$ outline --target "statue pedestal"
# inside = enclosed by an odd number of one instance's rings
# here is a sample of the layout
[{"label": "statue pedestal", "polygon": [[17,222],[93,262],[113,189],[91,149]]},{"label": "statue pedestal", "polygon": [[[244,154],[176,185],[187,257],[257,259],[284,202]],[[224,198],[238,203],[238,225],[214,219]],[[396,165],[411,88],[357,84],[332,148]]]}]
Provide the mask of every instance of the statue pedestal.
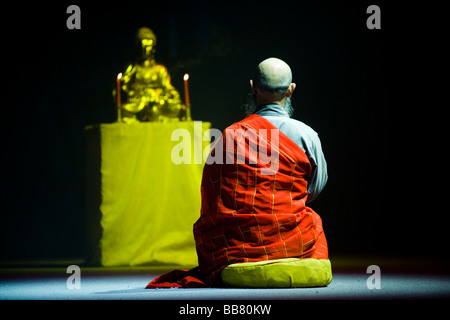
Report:
[{"label": "statue pedestal", "polygon": [[[170,265],[196,266],[198,264],[193,235],[193,225],[200,215],[201,203],[201,184],[203,164],[174,164],[171,157],[173,148],[183,143],[183,148],[190,148],[192,159],[194,158],[194,144],[202,146],[202,150],[211,143],[203,140],[203,133],[210,128],[210,123],[190,122],[167,123],[103,124],[86,127],[86,202],[87,210],[86,263],[104,266]],[[179,128],[188,131],[190,139],[171,140],[172,133]]]}]

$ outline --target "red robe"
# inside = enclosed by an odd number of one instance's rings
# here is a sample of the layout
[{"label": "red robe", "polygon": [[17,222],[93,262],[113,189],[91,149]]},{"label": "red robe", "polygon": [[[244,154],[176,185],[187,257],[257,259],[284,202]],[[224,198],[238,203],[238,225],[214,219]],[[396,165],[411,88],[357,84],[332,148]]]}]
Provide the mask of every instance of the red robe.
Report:
[{"label": "red robe", "polygon": [[[308,196],[307,185],[311,170],[311,165],[305,153],[300,147],[263,117],[253,114],[227,128],[216,143],[204,168],[201,187],[202,195],[201,216],[194,225],[194,234],[200,269],[191,270],[186,278],[180,273],[172,273],[178,277],[170,279],[167,275],[150,283],[148,288],[171,286],[192,287],[217,284],[221,270],[230,264],[287,258],[305,258],[328,259],[327,244],[319,215],[305,205]],[[216,163],[211,163],[211,159],[216,159]]]},{"label": "red robe", "polygon": [[[328,250],[321,219],[311,208],[305,206],[307,198],[307,182],[310,176],[311,166],[307,156],[300,147],[263,117],[253,114],[226,129],[222,136],[224,164],[205,164],[202,182],[202,203],[201,216],[194,226],[194,232],[200,272],[204,275],[207,282],[214,283],[223,268],[232,263],[249,262],[287,258],[305,258],[328,259]],[[278,165],[270,176],[266,173],[271,169],[264,171],[260,168],[269,168],[272,164],[262,163],[257,155],[261,154],[271,156],[274,163],[278,156]],[[245,149],[245,160],[237,165],[237,153],[242,154]],[[225,161],[234,156],[234,163],[228,165]],[[236,143],[230,144],[231,139]]]}]

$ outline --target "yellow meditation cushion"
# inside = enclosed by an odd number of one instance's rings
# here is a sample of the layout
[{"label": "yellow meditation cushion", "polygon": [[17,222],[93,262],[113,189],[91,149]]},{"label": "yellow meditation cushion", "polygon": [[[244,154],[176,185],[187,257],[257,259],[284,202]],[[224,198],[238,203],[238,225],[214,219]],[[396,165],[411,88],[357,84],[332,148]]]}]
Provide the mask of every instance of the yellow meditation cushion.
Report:
[{"label": "yellow meditation cushion", "polygon": [[331,262],[327,259],[309,259],[288,258],[282,259],[231,264],[221,271],[221,277],[225,285],[230,287],[271,288],[308,287],[328,286],[332,279]]}]

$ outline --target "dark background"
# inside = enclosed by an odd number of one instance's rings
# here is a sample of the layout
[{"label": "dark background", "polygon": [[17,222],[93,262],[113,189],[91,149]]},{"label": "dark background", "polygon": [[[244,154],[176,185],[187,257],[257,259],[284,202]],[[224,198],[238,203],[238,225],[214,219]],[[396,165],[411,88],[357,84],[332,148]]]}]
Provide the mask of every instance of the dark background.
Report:
[{"label": "dark background", "polygon": [[[410,75],[402,73],[398,50],[405,38],[394,33],[393,12],[385,1],[287,1],[212,1],[158,2],[150,0],[142,3],[76,2],[81,8],[81,30],[67,30],[66,25],[68,1],[7,6],[2,24],[2,126],[2,204],[0,228],[1,261],[83,257],[85,231],[84,126],[94,124],[115,122],[116,113],[111,93],[116,75],[134,60],[133,42],[136,30],[144,25],[152,28],[158,38],[156,59],[168,68],[174,85],[183,97],[183,74],[189,73],[193,120],[212,121],[212,126],[221,130],[244,117],[241,107],[249,93],[248,81],[256,65],[265,58],[273,56],[283,59],[291,66],[297,87],[293,97],[294,117],[306,123],[319,133],[329,168],[329,182],[321,197],[310,205],[322,216],[331,256],[340,253],[432,256],[444,249],[443,227],[426,212],[423,202],[427,192],[423,181],[413,186],[414,194],[409,194],[411,176],[420,177],[422,161],[410,172],[404,169],[407,163],[398,156],[406,146],[393,138],[392,118],[404,108],[396,98],[402,91],[398,84]],[[368,30],[366,9],[372,3],[381,7],[381,30]],[[403,195],[413,196],[413,205]]]}]

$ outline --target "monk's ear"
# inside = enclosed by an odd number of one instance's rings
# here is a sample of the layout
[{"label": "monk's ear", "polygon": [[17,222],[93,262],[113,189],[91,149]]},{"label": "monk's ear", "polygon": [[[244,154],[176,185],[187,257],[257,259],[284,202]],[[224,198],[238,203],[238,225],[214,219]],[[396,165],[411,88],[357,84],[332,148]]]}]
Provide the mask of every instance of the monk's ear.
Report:
[{"label": "monk's ear", "polygon": [[256,94],[256,91],[253,85],[253,81],[254,80],[250,79],[250,84],[251,92],[254,94]]},{"label": "monk's ear", "polygon": [[286,97],[290,97],[293,93],[296,87],[296,84],[295,83],[291,83],[286,93]]}]

